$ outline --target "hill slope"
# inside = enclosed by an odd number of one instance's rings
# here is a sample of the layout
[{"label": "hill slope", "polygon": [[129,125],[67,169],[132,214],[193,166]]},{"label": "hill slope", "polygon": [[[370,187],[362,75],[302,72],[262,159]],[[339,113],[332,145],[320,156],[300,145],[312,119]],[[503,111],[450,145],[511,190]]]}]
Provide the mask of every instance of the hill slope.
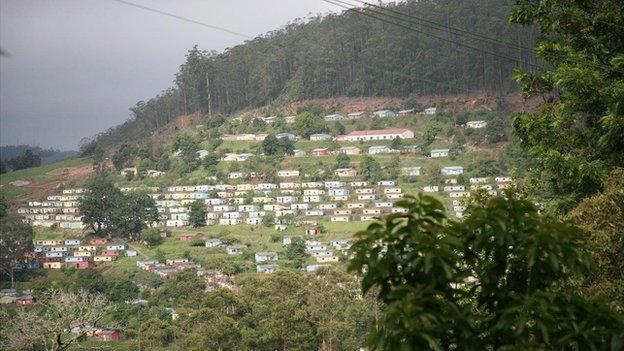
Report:
[{"label": "hill slope", "polygon": [[[514,90],[514,85],[508,78],[519,62],[534,62],[532,55],[479,40],[467,39],[444,29],[430,29],[422,22],[404,22],[402,27],[387,22],[397,22],[396,13],[423,17],[430,21],[531,48],[534,34],[529,30],[512,27],[506,22],[506,16],[514,1],[509,0],[460,1],[454,0],[428,0],[388,6],[390,17],[384,22],[355,11],[347,11],[339,15],[318,16],[304,20],[299,19],[277,30],[220,53],[202,51],[196,47],[190,50],[175,79],[175,86],[146,102],[141,101],[131,108],[134,118],[104,133],[97,138],[97,143],[104,148],[147,138],[177,116],[191,114],[198,111],[205,113],[229,113],[247,108],[306,99],[342,96],[399,96],[435,94],[452,94],[480,91],[498,94]],[[446,42],[437,38],[443,38],[472,48]],[[510,60],[499,56],[515,58]]]}]

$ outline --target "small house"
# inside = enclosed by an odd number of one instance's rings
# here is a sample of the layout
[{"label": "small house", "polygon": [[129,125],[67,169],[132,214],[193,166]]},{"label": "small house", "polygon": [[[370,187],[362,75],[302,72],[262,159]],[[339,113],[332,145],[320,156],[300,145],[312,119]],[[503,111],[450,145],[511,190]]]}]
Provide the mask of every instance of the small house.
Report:
[{"label": "small house", "polygon": [[317,134],[314,134],[310,135],[309,140],[312,141],[325,141],[333,139],[331,138],[333,137],[329,134],[321,133]]},{"label": "small house", "polygon": [[342,178],[353,178],[357,176],[357,172],[355,169],[351,168],[339,168],[334,171],[334,173],[335,175]]},{"label": "small house", "polygon": [[207,239],[209,240],[205,240],[205,247],[208,248],[213,248],[222,245],[222,241],[219,239]]},{"label": "small house", "polygon": [[266,265],[257,265],[257,273],[266,274],[271,274],[275,272],[279,269],[279,266],[275,264],[268,264]]},{"label": "small house", "polygon": [[487,127],[487,122],[483,120],[477,120],[473,121],[469,121],[466,123],[466,127],[468,128],[475,129],[479,129]]},{"label": "small house", "polygon": [[392,118],[397,116],[395,112],[390,110],[378,110],[380,111],[375,111],[373,114],[374,117],[383,118]]},{"label": "small house", "polygon": [[274,136],[278,139],[287,139],[293,141],[295,141],[297,136],[291,133],[279,133]]},{"label": "small house", "polygon": [[228,255],[232,255],[241,254],[247,247],[244,245],[232,245],[226,247],[226,251]]},{"label": "small house", "polygon": [[346,155],[358,155],[361,153],[361,149],[357,147],[353,146],[344,146],[346,147],[341,147],[338,152]]},{"label": "small house", "polygon": [[368,154],[372,155],[383,154],[387,154],[392,152],[392,149],[388,146],[370,146],[368,150]]},{"label": "small house", "polygon": [[255,262],[259,262],[274,261],[278,260],[278,254],[275,252],[258,252],[254,254]]},{"label": "small house", "polygon": [[127,257],[136,257],[137,255],[137,251],[135,250],[126,250],[125,253]]},{"label": "small house", "polygon": [[124,250],[127,248],[126,244],[109,244],[108,246],[107,244],[106,250],[109,251]]},{"label": "small house", "polygon": [[402,167],[401,169],[401,173],[406,176],[419,176],[423,173],[421,173],[422,168],[418,166],[413,166],[415,167]]},{"label": "small house", "polygon": [[313,236],[318,235],[321,233],[320,228],[316,225],[310,224],[305,227],[305,235],[308,235]]},{"label": "small house", "polygon": [[365,112],[359,111],[355,111],[357,112],[352,112],[347,114],[347,119],[354,120],[359,119],[365,116]]},{"label": "small house", "polygon": [[105,245],[107,243],[107,239],[103,238],[93,238],[95,239],[91,239],[90,242],[91,245]]},{"label": "small house", "polygon": [[441,169],[441,173],[444,175],[456,175],[463,174],[463,167],[459,166],[449,166],[447,167],[442,167]]},{"label": "small house", "polygon": [[430,152],[430,157],[432,158],[447,157],[449,154],[449,149],[432,149]]},{"label": "small house", "polygon": [[344,117],[342,115],[338,114],[329,114],[331,115],[326,115],[324,118],[325,121],[339,121],[344,120]]},{"label": "small house", "polygon": [[316,148],[310,151],[310,153],[311,156],[318,156],[316,157],[325,156],[330,156],[331,154],[331,150],[327,148]]},{"label": "small house", "polygon": [[437,112],[437,108],[435,107],[431,107],[424,109],[423,114],[428,115],[435,115]]},{"label": "small house", "polygon": [[413,109],[410,109],[400,110],[398,113],[399,116],[403,116],[412,115],[415,113],[415,109],[411,108]]},{"label": "small house", "polygon": [[194,235],[192,234],[182,234],[180,237],[180,241],[183,242],[192,242],[194,238]]}]

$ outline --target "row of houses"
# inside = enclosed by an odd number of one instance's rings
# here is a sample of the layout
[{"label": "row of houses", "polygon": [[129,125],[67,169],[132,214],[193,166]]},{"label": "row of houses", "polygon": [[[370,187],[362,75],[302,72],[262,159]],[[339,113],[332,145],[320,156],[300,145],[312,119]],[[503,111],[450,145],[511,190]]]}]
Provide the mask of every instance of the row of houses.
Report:
[{"label": "row of houses", "polygon": [[22,268],[31,268],[58,269],[64,268],[83,269],[93,268],[99,262],[111,262],[117,259],[121,255],[132,257],[137,256],[137,252],[128,248],[127,244],[123,243],[108,243],[107,239],[101,238],[95,238],[85,242],[80,239],[54,240],[37,240],[33,241],[34,247],[33,251],[25,255],[26,262]]}]

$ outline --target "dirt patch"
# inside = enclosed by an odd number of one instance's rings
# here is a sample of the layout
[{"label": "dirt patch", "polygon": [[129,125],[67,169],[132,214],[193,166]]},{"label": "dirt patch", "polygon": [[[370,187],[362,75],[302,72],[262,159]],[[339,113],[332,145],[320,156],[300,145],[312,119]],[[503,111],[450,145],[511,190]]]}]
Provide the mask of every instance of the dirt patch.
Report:
[{"label": "dirt patch", "polygon": [[[311,103],[319,103],[329,112],[335,112],[343,114],[359,111],[370,112],[386,108],[390,108],[398,110],[402,109],[406,98],[394,97],[338,97],[334,98],[305,100],[294,102],[284,105],[276,110],[283,115],[295,115],[299,108]],[[498,108],[498,102],[496,97],[483,93],[473,93],[471,94],[419,96],[415,97],[424,108],[432,106],[437,106],[459,111],[490,111]],[[525,100],[519,93],[511,93],[504,96],[505,102],[514,110],[533,110],[537,104],[536,100]],[[271,114],[276,115],[275,110],[271,111],[266,106],[241,112],[239,116],[265,116]]]},{"label": "dirt patch", "polygon": [[60,176],[66,181],[70,181],[81,180],[89,176],[93,173],[92,165],[83,165],[81,166],[69,167],[56,169],[46,173],[46,175],[55,177]]},{"label": "dirt patch", "polygon": [[12,186],[19,187],[30,185],[28,184],[32,183],[30,181],[20,180],[16,180],[8,183]]}]

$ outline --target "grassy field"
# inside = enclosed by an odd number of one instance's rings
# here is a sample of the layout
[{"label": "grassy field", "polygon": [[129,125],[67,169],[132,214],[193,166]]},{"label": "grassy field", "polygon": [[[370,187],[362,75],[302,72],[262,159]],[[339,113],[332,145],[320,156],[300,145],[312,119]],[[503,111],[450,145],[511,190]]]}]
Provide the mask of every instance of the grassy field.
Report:
[{"label": "grassy field", "polygon": [[[36,196],[44,193],[61,183],[79,184],[84,179],[85,175],[89,170],[90,158],[73,158],[54,163],[36,167],[10,172],[0,175],[0,187],[6,195],[8,199],[15,199],[23,195],[32,196]],[[28,182],[24,185],[18,185],[14,183],[19,181]]]}]

